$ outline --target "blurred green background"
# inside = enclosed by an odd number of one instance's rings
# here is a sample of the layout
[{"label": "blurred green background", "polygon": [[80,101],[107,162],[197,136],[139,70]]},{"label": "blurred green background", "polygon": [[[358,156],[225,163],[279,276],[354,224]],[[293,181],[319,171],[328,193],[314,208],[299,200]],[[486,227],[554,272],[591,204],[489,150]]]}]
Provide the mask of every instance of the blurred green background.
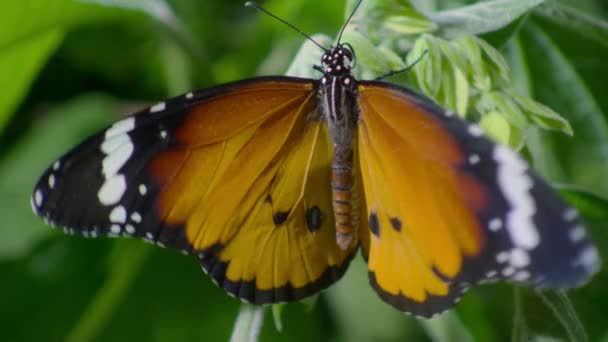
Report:
[{"label": "blurred green background", "polygon": [[[31,213],[28,197],[37,177],[52,161],[83,138],[128,113],[162,99],[194,89],[257,75],[284,74],[304,39],[275,20],[243,5],[244,1],[154,0],[111,1],[26,0],[0,3],[0,218],[0,325],[3,341],[67,340],[97,341],[224,341],[230,338],[241,303],[225,295],[203,275],[196,259],[127,239],[87,240],[53,231]],[[564,195],[584,213],[604,257],[608,256],[608,204],[608,83],[608,3],[602,0],[548,2],[506,22],[511,25],[479,32],[508,58],[516,88],[557,111],[573,125],[574,137],[532,128],[526,131],[525,153],[541,173],[560,185]],[[364,263],[358,256],[344,279],[311,302],[289,304],[280,309],[281,332],[275,326],[271,310],[266,310],[260,341],[296,341],[325,340],[338,341],[451,340],[502,341],[553,336],[561,339],[584,338],[583,327],[590,341],[608,341],[608,276],[604,270],[587,286],[569,293],[571,301],[558,294],[536,295],[531,291],[504,284],[485,285],[470,291],[453,311],[426,322],[399,313],[381,302],[369,287]],[[344,1],[307,0],[265,1],[264,6],[310,34],[321,33],[334,37],[344,22],[347,5]],[[476,1],[412,1],[426,13],[458,8]],[[402,0],[368,0],[391,9],[387,12],[398,16],[409,2]],[[370,42],[383,45],[381,29]],[[392,49],[404,61],[403,51]]]}]

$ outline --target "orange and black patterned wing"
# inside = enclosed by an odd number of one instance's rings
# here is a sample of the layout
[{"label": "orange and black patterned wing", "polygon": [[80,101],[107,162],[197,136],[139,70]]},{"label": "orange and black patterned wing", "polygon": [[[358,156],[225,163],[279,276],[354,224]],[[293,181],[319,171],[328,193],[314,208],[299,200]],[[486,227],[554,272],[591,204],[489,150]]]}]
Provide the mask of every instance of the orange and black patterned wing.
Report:
[{"label": "orange and black patterned wing", "polygon": [[542,287],[565,288],[580,284],[598,269],[599,263],[596,250],[585,237],[585,231],[574,209],[567,206],[546,183],[539,178],[520,157],[506,147],[490,142],[476,125],[468,124],[419,95],[405,89],[380,82],[371,81],[359,83],[358,100],[360,118],[358,132],[359,157],[370,236],[368,257],[370,281],[382,299],[401,310],[428,318],[454,305],[464,291],[472,284],[499,279]]},{"label": "orange and black patterned wing", "polygon": [[49,167],[36,186],[32,198],[33,210],[52,224],[88,237],[127,235],[199,256],[203,268],[217,284],[236,297],[259,304],[295,300],[311,295],[335,281],[343,274],[355,249],[342,251],[335,245],[333,216],[331,212],[330,173],[331,144],[317,112],[314,85],[310,80],[280,77],[247,80],[184,95],[158,104],[120,121],[84,142]]}]

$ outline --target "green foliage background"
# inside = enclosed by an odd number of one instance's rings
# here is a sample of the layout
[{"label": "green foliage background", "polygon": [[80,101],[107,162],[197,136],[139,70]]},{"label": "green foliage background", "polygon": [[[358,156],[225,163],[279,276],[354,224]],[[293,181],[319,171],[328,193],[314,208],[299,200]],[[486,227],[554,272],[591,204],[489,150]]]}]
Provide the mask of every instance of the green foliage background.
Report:
[{"label": "green foliage background", "polygon": [[[127,113],[164,98],[197,88],[263,74],[284,74],[293,60],[309,60],[306,50],[294,57],[303,39],[288,28],[244,6],[242,1],[154,0],[25,0],[0,3],[0,234],[0,325],[3,341],[51,340],[99,341],[156,340],[229,340],[241,304],[227,296],[203,275],[195,259],[127,239],[86,240],[52,231],[30,212],[29,198],[34,182],[47,165],[80,140]],[[471,91],[440,75],[458,63],[451,58],[434,73],[433,52],[409,73],[409,80],[402,75],[390,80],[420,88],[447,106],[468,104],[462,115],[481,122],[485,130],[520,150],[584,215],[605,259],[608,255],[608,87],[608,5],[603,0],[553,1],[488,1],[498,13],[477,16],[486,22],[436,15],[441,10],[458,11],[474,1],[454,0],[412,1],[427,17],[412,9],[406,0],[365,0],[364,7],[381,10],[354,19],[367,33],[361,38],[351,31],[345,35],[356,46],[361,75],[378,75],[405,64],[406,51],[437,38],[452,40],[465,33],[479,34],[504,55],[510,67],[508,82],[492,83],[489,90],[511,89],[553,109],[568,121],[575,135],[568,137],[566,124],[546,109],[535,108],[533,103],[522,107],[527,119],[518,122],[506,106],[490,101],[491,111],[479,104],[484,93],[470,77]],[[271,310],[266,310],[260,340],[294,341],[323,340],[345,341],[440,340],[471,340],[484,341],[527,340],[541,335],[574,340],[608,341],[608,276],[604,270],[586,287],[568,293],[569,298],[560,293],[535,293],[503,284],[484,285],[469,292],[455,310],[427,322],[403,315],[382,303],[368,286],[365,265],[358,257],[344,279],[313,301],[286,305],[274,311],[283,328],[277,332]],[[347,4],[341,1],[303,0],[268,0],[264,6],[309,33],[321,32],[333,37],[344,22]],[[550,115],[551,122],[533,119],[538,113]],[[530,7],[513,17],[517,3]],[[425,85],[435,84],[438,94],[428,90]],[[484,66],[494,66],[486,55]]]}]

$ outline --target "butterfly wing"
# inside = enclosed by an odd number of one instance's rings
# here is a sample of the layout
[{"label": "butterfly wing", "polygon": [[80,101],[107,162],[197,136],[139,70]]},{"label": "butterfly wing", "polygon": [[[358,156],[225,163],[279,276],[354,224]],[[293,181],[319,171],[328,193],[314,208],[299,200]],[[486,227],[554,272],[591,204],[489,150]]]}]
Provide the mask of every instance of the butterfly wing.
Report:
[{"label": "butterfly wing", "polygon": [[86,141],[58,160],[43,174],[34,191],[32,202],[35,212],[53,225],[62,226],[67,231],[93,237],[101,235],[128,235],[197,255],[204,269],[217,284],[234,296],[257,304],[300,299],[316,292],[340,278],[355,250],[342,251],[336,246],[331,212],[330,173],[331,144],[316,111],[313,82],[301,79],[274,77],[249,80],[188,94],[161,103],[120,121]]},{"label": "butterfly wing", "polygon": [[483,136],[479,127],[467,124],[428,100],[405,89],[380,82],[360,82],[358,100],[360,115],[358,132],[359,158],[371,235],[368,259],[370,280],[374,288],[384,300],[401,310],[425,317],[429,317],[452,306],[470,284],[488,280],[500,279],[543,287],[570,287],[581,283],[597,270],[599,264],[595,248],[589,244],[575,210],[565,205],[551,188],[530,170],[526,163],[507,148],[493,143]]}]

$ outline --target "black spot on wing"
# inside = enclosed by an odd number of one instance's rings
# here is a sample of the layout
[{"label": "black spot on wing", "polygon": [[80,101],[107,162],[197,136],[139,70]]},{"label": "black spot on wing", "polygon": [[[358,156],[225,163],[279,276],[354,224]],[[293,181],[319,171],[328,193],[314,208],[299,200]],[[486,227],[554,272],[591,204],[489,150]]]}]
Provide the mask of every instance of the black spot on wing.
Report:
[{"label": "black spot on wing", "polygon": [[369,216],[369,226],[371,231],[375,236],[379,238],[380,236],[379,221],[376,213],[375,212],[371,212]]},{"label": "black spot on wing", "polygon": [[401,221],[397,218],[390,218],[390,221],[391,225],[395,231],[399,232],[401,231],[402,225]]},{"label": "black spot on wing", "polygon": [[306,212],[306,217],[307,227],[310,232],[316,232],[321,226],[322,214],[318,206],[315,206],[308,208]]},{"label": "black spot on wing", "polygon": [[279,211],[273,215],[273,221],[276,226],[281,225],[285,223],[288,217],[289,213],[290,212],[285,212]]}]

